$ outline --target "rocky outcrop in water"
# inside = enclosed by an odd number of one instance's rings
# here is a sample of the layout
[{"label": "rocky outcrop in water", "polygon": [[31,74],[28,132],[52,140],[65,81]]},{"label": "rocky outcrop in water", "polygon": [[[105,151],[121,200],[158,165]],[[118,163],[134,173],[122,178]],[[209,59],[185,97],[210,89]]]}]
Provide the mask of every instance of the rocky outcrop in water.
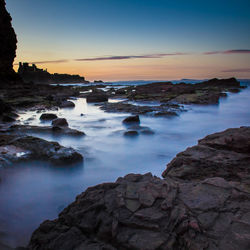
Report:
[{"label": "rocky outcrop in water", "polygon": [[13,67],[13,62],[16,55],[16,46],[17,42],[16,35],[12,26],[11,21],[11,17],[7,11],[5,6],[5,2],[6,1],[2,0],[0,2],[0,81],[1,81],[9,77],[14,74]]},{"label": "rocky outcrop in water", "polygon": [[51,142],[38,138],[32,136],[20,135],[8,135],[4,134],[6,135],[1,135],[0,140],[0,167],[3,166],[9,165],[15,162],[25,161],[30,160],[43,160],[48,161],[54,164],[60,165],[64,165],[83,161],[83,156],[71,148],[67,148],[62,146],[56,142]]},{"label": "rocky outcrop in water", "polygon": [[169,176],[169,177],[187,180],[202,180],[205,178],[217,176],[225,179],[229,181],[237,181],[241,183],[248,180],[250,186],[250,129],[249,127],[243,127],[239,129],[235,128],[218,133],[212,134],[198,141],[198,145],[191,147],[180,153],[167,165],[167,169],[163,173],[163,177]]},{"label": "rocky outcrop in water", "polygon": [[224,92],[230,91],[233,92],[240,91],[241,88],[243,88],[240,84],[235,78],[223,79],[215,79],[217,78],[199,83],[193,84],[182,83],[174,84],[170,82],[158,82],[149,84],[141,85],[134,87],[130,87],[123,89],[127,92],[127,97],[132,100],[138,100],[143,101],[147,100],[154,101],[159,101],[165,103],[170,102],[176,102],[182,104],[218,104],[220,97],[225,97],[228,95]]},{"label": "rocky outcrop in water", "polygon": [[[203,250],[234,250],[238,249],[247,250],[250,246],[250,167],[249,163],[250,155],[249,147],[250,137],[250,127],[244,128],[230,129],[223,132],[211,135],[200,141],[198,145],[178,155],[176,159],[170,165],[170,170],[164,172],[165,179],[161,179],[150,174],[141,175],[131,174],[119,179],[114,183],[106,183],[89,188],[83,193],[76,197],[76,201],[63,210],[56,220],[43,222],[33,234],[28,249],[57,249],[66,250],[73,249],[77,250],[84,249],[136,249]],[[184,176],[180,174],[173,174],[175,169],[179,169],[179,173],[189,167],[194,161],[196,173]],[[210,158],[205,166],[203,160],[208,149]],[[182,157],[189,157],[188,161],[182,160]],[[197,163],[199,156],[202,160]],[[200,149],[204,146],[204,151]],[[220,165],[225,160],[225,164]]]}]

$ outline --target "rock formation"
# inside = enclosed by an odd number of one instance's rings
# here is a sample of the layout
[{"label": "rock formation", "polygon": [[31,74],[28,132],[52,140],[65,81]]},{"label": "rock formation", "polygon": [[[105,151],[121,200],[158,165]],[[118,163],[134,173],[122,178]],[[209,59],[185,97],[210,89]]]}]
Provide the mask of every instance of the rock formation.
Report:
[{"label": "rock formation", "polygon": [[72,148],[67,148],[62,146],[56,142],[51,142],[35,137],[31,136],[12,134],[13,135],[8,135],[4,134],[6,135],[1,135],[0,140],[0,167],[8,165],[14,162],[17,162],[31,160],[45,160],[57,165],[64,165],[73,163],[82,162],[83,160],[83,156],[77,152]]},{"label": "rock formation", "polygon": [[57,73],[51,74],[47,70],[37,68],[36,64],[32,64],[31,66],[27,63],[23,63],[19,62],[19,66],[18,73],[20,77],[21,77],[23,81],[29,83],[29,82],[33,82],[37,84],[41,84],[62,83],[87,83],[89,82],[84,79],[86,78],[79,76],[81,75],[60,74]]},{"label": "rock formation", "polygon": [[249,162],[250,156],[250,126],[236,129],[231,129],[208,136],[199,142],[198,146],[192,147],[181,153],[170,163],[169,169],[163,173],[165,180],[153,176],[149,173],[144,175],[129,174],[123,178],[119,178],[115,183],[106,183],[89,188],[83,193],[76,197],[76,201],[63,210],[56,220],[43,222],[33,234],[28,249],[53,249],[68,250],[73,249],[77,250],[84,249],[133,249],[200,250],[204,249],[213,250],[246,250],[250,248],[250,166]]},{"label": "rock formation", "polygon": [[12,26],[11,21],[11,17],[7,11],[5,6],[5,2],[4,0],[0,0],[0,80],[14,74],[13,67],[13,62],[16,55],[16,46],[17,42],[16,35]]}]

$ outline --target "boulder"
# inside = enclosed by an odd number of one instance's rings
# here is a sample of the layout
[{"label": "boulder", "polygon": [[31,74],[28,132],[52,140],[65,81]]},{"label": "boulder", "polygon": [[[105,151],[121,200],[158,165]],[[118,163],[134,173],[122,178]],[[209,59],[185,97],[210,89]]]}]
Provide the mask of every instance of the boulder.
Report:
[{"label": "boulder", "polygon": [[140,123],[139,115],[134,115],[136,116],[130,116],[124,119],[123,122],[124,124],[139,123]]},{"label": "boulder", "polygon": [[64,118],[58,118],[52,121],[52,126],[55,127],[68,127],[68,123],[66,119]]},{"label": "boulder", "polygon": [[68,100],[64,101],[58,106],[61,108],[68,108],[75,107],[75,104],[71,101],[66,101]]},{"label": "boulder", "polygon": [[40,116],[40,120],[53,120],[58,118],[56,114],[50,113],[44,113]]}]

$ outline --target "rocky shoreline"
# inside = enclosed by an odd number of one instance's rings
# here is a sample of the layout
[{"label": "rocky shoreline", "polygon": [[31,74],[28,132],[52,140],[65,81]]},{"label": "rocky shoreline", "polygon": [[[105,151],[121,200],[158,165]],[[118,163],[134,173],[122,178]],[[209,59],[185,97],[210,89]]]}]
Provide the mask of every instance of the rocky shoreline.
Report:
[{"label": "rocky shoreline", "polygon": [[[182,249],[197,250],[204,249],[213,250],[250,249],[250,128],[241,127],[210,135],[199,141],[198,145],[187,149],[170,162],[163,174],[164,179],[147,174],[129,174],[113,183],[106,183],[91,187],[77,197],[76,201],[63,210],[55,220],[43,222],[33,234],[27,248],[16,248],[20,249],[40,250],[121,249]],[[214,79],[196,84],[162,82],[122,88],[118,89],[112,88],[105,92],[100,89],[106,85],[74,87],[53,86],[35,83],[25,83],[13,70],[13,62],[15,57],[17,40],[11,22],[11,18],[5,7],[5,1],[0,0],[0,7],[0,156],[0,168],[10,167],[14,163],[21,161],[41,160],[49,162],[53,165],[64,165],[69,166],[73,163],[82,163],[84,157],[71,147],[67,148],[56,142],[51,142],[29,135],[29,132],[56,134],[80,137],[85,135],[83,132],[70,128],[67,121],[52,114],[43,113],[40,119],[50,121],[52,125],[43,127],[17,124],[15,122],[21,110],[33,110],[40,113],[61,108],[74,108],[74,103],[69,101],[70,98],[85,97],[88,103],[96,103],[107,112],[125,112],[135,115],[122,120],[127,129],[123,135],[127,137],[133,137],[142,134],[153,134],[152,129],[140,125],[139,115],[147,115],[173,117],[185,110],[181,104],[200,104],[204,105],[217,104],[221,97],[226,97],[228,92],[238,93],[242,88],[236,78],[224,79]],[[129,101],[150,101],[157,102],[158,106],[138,105],[129,103]],[[107,103],[110,98],[124,98],[128,102]],[[0,242],[0,249],[11,249]]]},{"label": "rocky shoreline", "polygon": [[249,166],[250,152],[249,144],[250,140],[250,127],[241,127],[210,135],[199,141],[198,145],[188,149],[177,156],[163,173],[164,179],[153,176],[149,173],[144,175],[130,174],[122,178],[118,178],[115,183],[106,183],[91,187],[77,197],[75,201],[60,213],[58,219],[43,222],[33,234],[27,249],[59,249],[63,250],[78,249],[183,249],[195,250],[208,249],[214,250],[235,249],[247,250],[250,246],[250,170]]}]

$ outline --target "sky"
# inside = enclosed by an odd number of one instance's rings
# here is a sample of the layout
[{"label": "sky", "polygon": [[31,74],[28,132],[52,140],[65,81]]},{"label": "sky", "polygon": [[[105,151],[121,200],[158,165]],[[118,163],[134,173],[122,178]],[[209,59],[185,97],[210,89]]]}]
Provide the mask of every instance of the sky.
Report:
[{"label": "sky", "polygon": [[194,0],[67,0],[45,0],[41,1],[27,0],[6,0],[6,6],[12,17],[12,23],[17,35],[18,41],[17,56],[14,63],[23,62],[36,63],[39,68],[47,68],[50,73],[61,73],[80,74],[88,80],[102,80],[106,81],[125,80],[169,80],[187,78],[196,79],[232,77],[243,78],[250,78],[250,0],[212,0],[208,1]]}]

